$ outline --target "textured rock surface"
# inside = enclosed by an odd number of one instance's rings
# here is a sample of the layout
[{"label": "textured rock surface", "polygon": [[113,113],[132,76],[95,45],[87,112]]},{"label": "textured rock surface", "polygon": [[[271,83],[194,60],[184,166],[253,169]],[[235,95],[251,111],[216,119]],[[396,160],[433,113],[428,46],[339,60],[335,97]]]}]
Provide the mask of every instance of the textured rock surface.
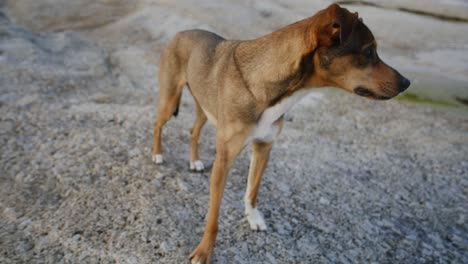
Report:
[{"label": "textured rock surface", "polygon": [[421,13],[438,17],[453,19],[458,19],[466,21],[468,20],[468,2],[464,0],[446,0],[442,1],[438,0],[423,0],[425,1],[417,0],[410,1],[406,0],[394,0],[390,1],[384,0],[369,0],[361,1],[337,1],[340,2],[360,2],[364,4],[373,4],[384,7],[395,8],[404,10],[410,12],[414,12]]},{"label": "textured rock surface", "polygon": [[75,0],[71,1],[67,0],[6,0],[11,16],[15,18],[19,24],[26,26],[38,31],[44,30],[49,31],[59,31],[71,29],[81,29],[94,28],[114,21],[122,16],[127,14],[134,10],[138,1],[116,0]]},{"label": "textured rock surface", "polygon": [[[300,10],[300,1],[246,1],[201,1],[193,8],[187,1],[142,1],[147,7],[100,27],[78,32],[36,33],[12,23],[0,10],[0,150],[0,263],[186,263],[189,252],[199,241],[207,208],[209,173],[195,174],[188,171],[188,131],[194,119],[192,98],[185,92],[178,118],[171,120],[164,130],[165,164],[159,167],[151,163],[152,125],[156,110],[157,86],[156,76],[158,52],[177,30],[193,27],[208,28],[232,37],[255,37],[306,15],[314,3]],[[234,164],[229,176],[221,214],[220,229],[214,261],[222,263],[468,263],[467,189],[468,185],[468,117],[462,108],[447,108],[397,101],[375,102],[334,90],[326,90],[304,100],[287,115],[285,127],[273,150],[260,192],[258,205],[266,217],[268,233],[251,232],[243,213],[243,199],[250,153],[248,147]],[[380,17],[389,21],[395,15],[428,25],[437,25],[441,35],[428,43],[416,38],[414,42],[392,37],[389,25],[382,25],[382,33],[377,33],[383,54],[392,55],[408,52],[404,60],[391,58],[399,66],[417,62],[418,44],[426,52],[444,47],[442,37],[453,35],[455,39],[449,43],[456,52],[447,55],[463,57],[465,33],[455,38],[466,26],[386,10]],[[214,156],[214,127],[206,125],[201,138],[201,158],[210,169]],[[363,7],[366,22],[374,26],[378,20],[374,7]],[[415,22],[421,36],[429,37],[428,29]],[[464,75],[449,69],[444,74],[456,78]],[[432,64],[429,69],[441,69],[440,64]],[[428,67],[415,64],[422,71]]]}]

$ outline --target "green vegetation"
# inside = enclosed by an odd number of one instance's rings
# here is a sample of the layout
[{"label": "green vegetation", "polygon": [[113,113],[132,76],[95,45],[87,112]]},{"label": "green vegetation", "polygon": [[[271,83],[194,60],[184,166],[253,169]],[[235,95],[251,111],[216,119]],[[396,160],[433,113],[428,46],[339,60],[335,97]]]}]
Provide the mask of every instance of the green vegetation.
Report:
[{"label": "green vegetation", "polygon": [[414,93],[408,92],[405,93],[397,97],[396,99],[400,100],[413,102],[418,103],[422,103],[434,105],[443,106],[456,107],[457,105],[456,103],[448,101],[442,100],[436,100],[432,98],[421,96]]}]

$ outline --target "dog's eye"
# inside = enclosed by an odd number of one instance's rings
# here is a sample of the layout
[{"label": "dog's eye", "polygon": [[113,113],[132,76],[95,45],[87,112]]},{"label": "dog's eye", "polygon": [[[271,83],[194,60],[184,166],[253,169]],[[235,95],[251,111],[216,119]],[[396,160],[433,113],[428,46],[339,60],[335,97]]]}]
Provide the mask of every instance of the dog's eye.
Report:
[{"label": "dog's eye", "polygon": [[364,54],[367,60],[368,59],[369,61],[373,60],[374,56],[374,50],[371,48],[367,48],[364,52]]}]

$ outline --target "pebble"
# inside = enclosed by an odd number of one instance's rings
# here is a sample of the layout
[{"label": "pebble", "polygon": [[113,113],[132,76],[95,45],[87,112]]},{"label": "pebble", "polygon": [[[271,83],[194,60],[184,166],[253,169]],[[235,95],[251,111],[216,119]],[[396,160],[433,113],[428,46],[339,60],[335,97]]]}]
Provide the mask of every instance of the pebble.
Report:
[{"label": "pebble", "polygon": [[331,202],[327,199],[323,197],[320,197],[319,202],[321,204],[325,205],[329,205],[330,203]]},{"label": "pebble", "polygon": [[160,244],[160,246],[161,250],[166,253],[168,253],[173,250],[172,244],[171,246],[168,242],[164,241]]}]

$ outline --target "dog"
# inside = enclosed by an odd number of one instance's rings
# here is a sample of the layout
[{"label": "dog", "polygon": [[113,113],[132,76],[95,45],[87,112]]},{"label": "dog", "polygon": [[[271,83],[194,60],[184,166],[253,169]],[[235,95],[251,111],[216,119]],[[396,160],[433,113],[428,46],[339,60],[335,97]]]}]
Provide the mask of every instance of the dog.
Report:
[{"label": "dog", "polygon": [[195,99],[196,119],[190,131],[190,170],[201,171],[205,168],[198,155],[198,142],[201,130],[208,119],[216,128],[216,155],[210,178],[210,198],[206,226],[201,242],[190,255],[191,263],[209,263],[217,236],[219,211],[229,168],[242,149],[251,141],[253,150],[249,171],[247,188],[244,200],[247,219],[252,230],[266,230],[266,224],[256,205],[257,194],[263,173],[268,161],[273,142],[283,128],[283,114],[314,88],[333,86],[341,88],[361,96],[378,100],[388,100],[410,87],[410,81],[381,60],[377,54],[375,37],[357,14],[352,13],[337,4],[333,4],[311,17],[292,24],[260,38],[246,41],[227,40],[220,36],[204,30],[190,30],[177,33],[161,54],[159,74],[160,90],[158,112],[154,125],[153,161],[160,165],[163,161],[161,139],[162,127],[172,116],[177,114],[183,88],[185,84]]}]

